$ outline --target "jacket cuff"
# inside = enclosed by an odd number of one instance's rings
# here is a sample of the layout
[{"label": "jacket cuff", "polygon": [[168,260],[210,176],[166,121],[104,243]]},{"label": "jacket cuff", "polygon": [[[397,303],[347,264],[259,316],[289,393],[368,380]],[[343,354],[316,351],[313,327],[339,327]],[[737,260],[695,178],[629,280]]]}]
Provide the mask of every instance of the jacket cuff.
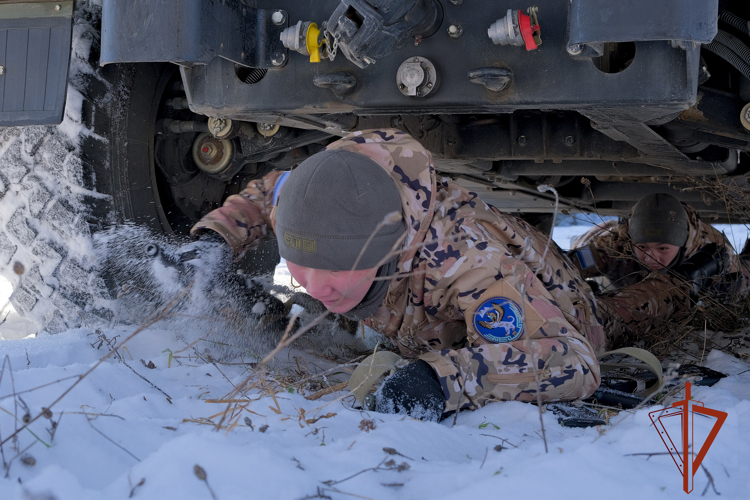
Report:
[{"label": "jacket cuff", "polygon": [[444,412],[453,411],[463,408],[472,407],[472,402],[468,399],[463,390],[464,382],[463,377],[456,363],[456,358],[450,354],[456,351],[447,350],[439,352],[430,352],[420,355],[418,358],[429,364],[436,372],[446,401]]}]

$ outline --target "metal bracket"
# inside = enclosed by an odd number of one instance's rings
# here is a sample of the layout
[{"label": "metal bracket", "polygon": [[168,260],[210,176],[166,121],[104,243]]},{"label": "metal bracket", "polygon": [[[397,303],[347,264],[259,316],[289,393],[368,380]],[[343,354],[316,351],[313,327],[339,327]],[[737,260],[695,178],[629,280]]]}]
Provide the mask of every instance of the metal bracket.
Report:
[{"label": "metal bracket", "polygon": [[[244,66],[260,68],[271,68],[283,66],[288,59],[288,50],[283,47],[279,36],[289,22],[285,12],[274,9],[257,9],[246,6],[238,0],[209,2],[204,0],[163,0],[156,2],[149,0],[103,0],[102,13],[102,43],[100,64],[143,62],[170,62],[189,67],[198,64],[206,65],[217,56]],[[281,23],[278,12],[282,12]]]}]

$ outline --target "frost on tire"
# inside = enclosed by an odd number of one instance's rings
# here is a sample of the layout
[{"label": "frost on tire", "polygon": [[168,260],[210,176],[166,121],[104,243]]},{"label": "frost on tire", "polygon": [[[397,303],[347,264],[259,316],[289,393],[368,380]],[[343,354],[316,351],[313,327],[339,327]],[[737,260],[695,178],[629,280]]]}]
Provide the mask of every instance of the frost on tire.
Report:
[{"label": "frost on tire", "polygon": [[95,199],[108,203],[109,195],[93,192],[93,168],[85,160],[86,152],[81,149],[82,137],[89,136],[102,143],[107,141],[82,124],[82,113],[86,82],[96,77],[95,66],[88,60],[100,7],[78,1],[74,17],[73,46],[64,120],[59,126],[34,126],[0,129],[0,273],[15,287],[9,301],[20,314],[33,321],[44,331],[55,333],[86,324],[91,325],[113,318],[106,304],[110,298],[108,291],[94,270],[94,255],[89,222],[104,223],[90,220],[92,213],[90,200]]}]

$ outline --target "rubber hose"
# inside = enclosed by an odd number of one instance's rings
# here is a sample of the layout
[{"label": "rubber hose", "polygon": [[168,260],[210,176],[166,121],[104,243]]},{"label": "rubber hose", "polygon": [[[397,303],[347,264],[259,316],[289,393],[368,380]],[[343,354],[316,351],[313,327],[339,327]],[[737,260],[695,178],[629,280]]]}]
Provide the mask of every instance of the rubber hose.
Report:
[{"label": "rubber hose", "polygon": [[739,56],[741,57],[746,64],[750,64],[750,48],[737,38],[725,31],[719,30],[714,40],[729,48]]},{"label": "rubber hose", "polygon": [[730,12],[726,11],[720,15],[719,19],[724,22],[734,27],[748,35],[750,35],[750,27],[747,21],[740,17]]},{"label": "rubber hose", "polygon": [[722,58],[743,74],[746,78],[750,79],[750,66],[731,50],[717,41],[713,41],[707,45],[703,45],[704,48]]}]

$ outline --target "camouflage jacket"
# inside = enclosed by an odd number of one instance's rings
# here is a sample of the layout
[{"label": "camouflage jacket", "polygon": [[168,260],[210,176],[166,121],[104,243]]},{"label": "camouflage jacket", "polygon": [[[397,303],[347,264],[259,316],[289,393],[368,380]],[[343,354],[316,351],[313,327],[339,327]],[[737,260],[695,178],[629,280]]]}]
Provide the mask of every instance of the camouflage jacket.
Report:
[{"label": "camouflage jacket", "polygon": [[[379,310],[364,322],[392,339],[404,356],[421,358],[433,366],[439,376],[447,400],[446,411],[467,407],[478,407],[491,400],[536,400],[536,387],[533,361],[536,366],[543,401],[583,398],[593,393],[600,381],[596,352],[604,349],[604,332],[592,291],[554,242],[517,217],[502,213],[481,201],[478,195],[445,178],[437,178],[430,153],[408,134],[395,130],[355,132],[326,148],[350,150],[371,157],[389,173],[399,189],[408,231],[398,263],[397,273]],[[252,248],[258,238],[267,235],[274,223],[274,187],[280,173],[273,173],[250,183],[241,194],[229,197],[223,207],[212,212],[195,226],[195,233],[211,228],[224,235],[236,251]]]},{"label": "camouflage jacket", "polygon": [[[587,232],[573,240],[571,248],[579,248],[589,245],[596,254],[596,269],[584,274],[586,278],[601,275],[608,277],[616,288],[627,286],[642,281],[651,271],[640,265],[634,253],[629,235],[629,221],[619,223],[615,220],[609,220],[593,227]],[[732,246],[727,240],[725,235],[701,220],[698,214],[692,207],[684,205],[688,215],[689,233],[685,246],[684,258],[688,258],[705,245],[715,243],[726,251],[725,274],[738,272],[744,275],[742,289],[746,289],[750,283],[747,266],[740,260]]]}]

